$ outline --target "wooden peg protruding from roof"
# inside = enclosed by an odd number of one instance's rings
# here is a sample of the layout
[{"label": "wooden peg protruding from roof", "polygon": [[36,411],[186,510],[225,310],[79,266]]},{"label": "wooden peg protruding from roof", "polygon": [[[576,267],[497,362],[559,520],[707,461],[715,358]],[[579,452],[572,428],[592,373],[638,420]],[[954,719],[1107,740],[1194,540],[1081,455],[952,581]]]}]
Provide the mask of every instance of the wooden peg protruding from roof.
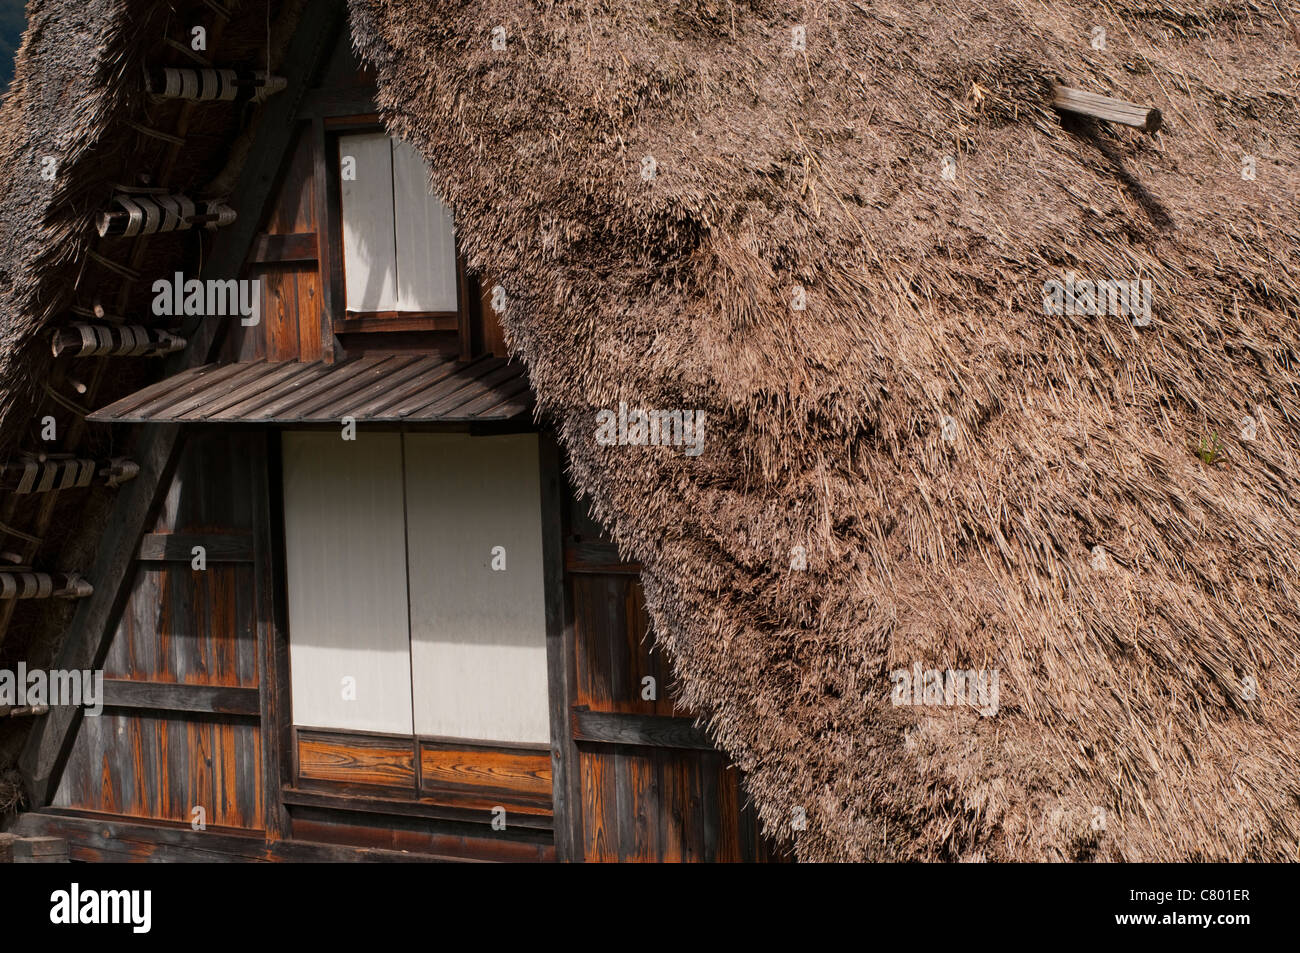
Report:
[{"label": "wooden peg protruding from roof", "polygon": [[1144,106],[1068,87],[1058,85],[1053,87],[1053,105],[1057,110],[1075,113],[1139,128],[1153,134],[1161,128],[1162,118],[1160,110],[1154,107]]}]

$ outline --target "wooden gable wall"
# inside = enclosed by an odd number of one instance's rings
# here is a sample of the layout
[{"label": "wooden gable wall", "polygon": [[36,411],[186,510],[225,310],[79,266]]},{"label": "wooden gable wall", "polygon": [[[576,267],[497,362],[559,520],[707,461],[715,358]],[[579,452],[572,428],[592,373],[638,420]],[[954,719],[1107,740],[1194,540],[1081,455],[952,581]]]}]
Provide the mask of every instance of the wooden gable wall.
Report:
[{"label": "wooden gable wall", "polygon": [[[259,621],[271,617],[271,596],[266,545],[264,435],[255,432],[211,431],[190,438],[159,514],[140,545],[126,603],[103,665],[107,706],[102,716],[84,716],[52,805],[56,807],[191,825],[201,807],[203,822],[212,827],[263,832],[267,827],[261,712],[270,701],[262,647],[266,633]],[[195,547],[202,547],[206,566],[195,569]]]}]

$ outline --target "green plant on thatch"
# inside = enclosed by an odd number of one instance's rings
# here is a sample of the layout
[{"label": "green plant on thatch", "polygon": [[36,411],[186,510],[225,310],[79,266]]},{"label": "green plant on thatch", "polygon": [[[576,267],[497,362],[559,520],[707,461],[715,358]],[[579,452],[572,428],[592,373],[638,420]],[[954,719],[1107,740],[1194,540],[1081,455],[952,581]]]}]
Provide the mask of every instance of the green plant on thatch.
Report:
[{"label": "green plant on thatch", "polygon": [[1214,465],[1220,457],[1222,447],[1217,432],[1213,432],[1208,439],[1202,435],[1195,449],[1196,455],[1205,465],[1210,466]]}]

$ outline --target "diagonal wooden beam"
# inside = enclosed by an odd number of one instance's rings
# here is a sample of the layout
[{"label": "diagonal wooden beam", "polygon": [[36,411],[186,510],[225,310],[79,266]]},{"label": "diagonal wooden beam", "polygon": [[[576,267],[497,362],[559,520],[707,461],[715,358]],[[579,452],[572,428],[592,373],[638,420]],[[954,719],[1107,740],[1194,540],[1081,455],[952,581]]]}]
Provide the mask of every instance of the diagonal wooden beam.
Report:
[{"label": "diagonal wooden beam", "polygon": [[[96,559],[87,576],[95,586],[94,594],[80,603],[55,661],[55,669],[78,670],[98,668],[106,657],[116,622],[127,599],[131,571],[143,533],[161,501],[177,461],[181,432],[178,425],[152,425],[140,429],[133,457],[141,471],[119,494],[103,531]],[[266,104],[236,191],[238,219],[216,234],[202,277],[227,278],[238,275],[255,237],[262,210],[270,196],[283,157],[291,143],[305,93],[332,50],[338,31],[346,19],[344,0],[317,1],[307,4],[280,71],[289,78],[289,86]],[[80,722],[80,708],[55,707],[34,725],[18,762],[31,810],[50,804]],[[167,377],[211,360],[217,345],[219,319],[209,318],[187,335],[189,347],[168,359]]]}]

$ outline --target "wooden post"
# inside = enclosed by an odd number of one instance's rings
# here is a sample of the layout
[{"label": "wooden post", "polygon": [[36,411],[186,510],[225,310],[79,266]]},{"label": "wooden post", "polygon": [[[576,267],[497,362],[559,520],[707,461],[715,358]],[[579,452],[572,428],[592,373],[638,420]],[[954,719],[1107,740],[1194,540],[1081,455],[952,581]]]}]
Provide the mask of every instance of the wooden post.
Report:
[{"label": "wooden post", "polygon": [[1053,106],[1058,110],[1081,114],[1142,129],[1149,133],[1154,133],[1161,127],[1162,117],[1159,109],[1140,105],[1063,86],[1053,86],[1054,97]]}]

